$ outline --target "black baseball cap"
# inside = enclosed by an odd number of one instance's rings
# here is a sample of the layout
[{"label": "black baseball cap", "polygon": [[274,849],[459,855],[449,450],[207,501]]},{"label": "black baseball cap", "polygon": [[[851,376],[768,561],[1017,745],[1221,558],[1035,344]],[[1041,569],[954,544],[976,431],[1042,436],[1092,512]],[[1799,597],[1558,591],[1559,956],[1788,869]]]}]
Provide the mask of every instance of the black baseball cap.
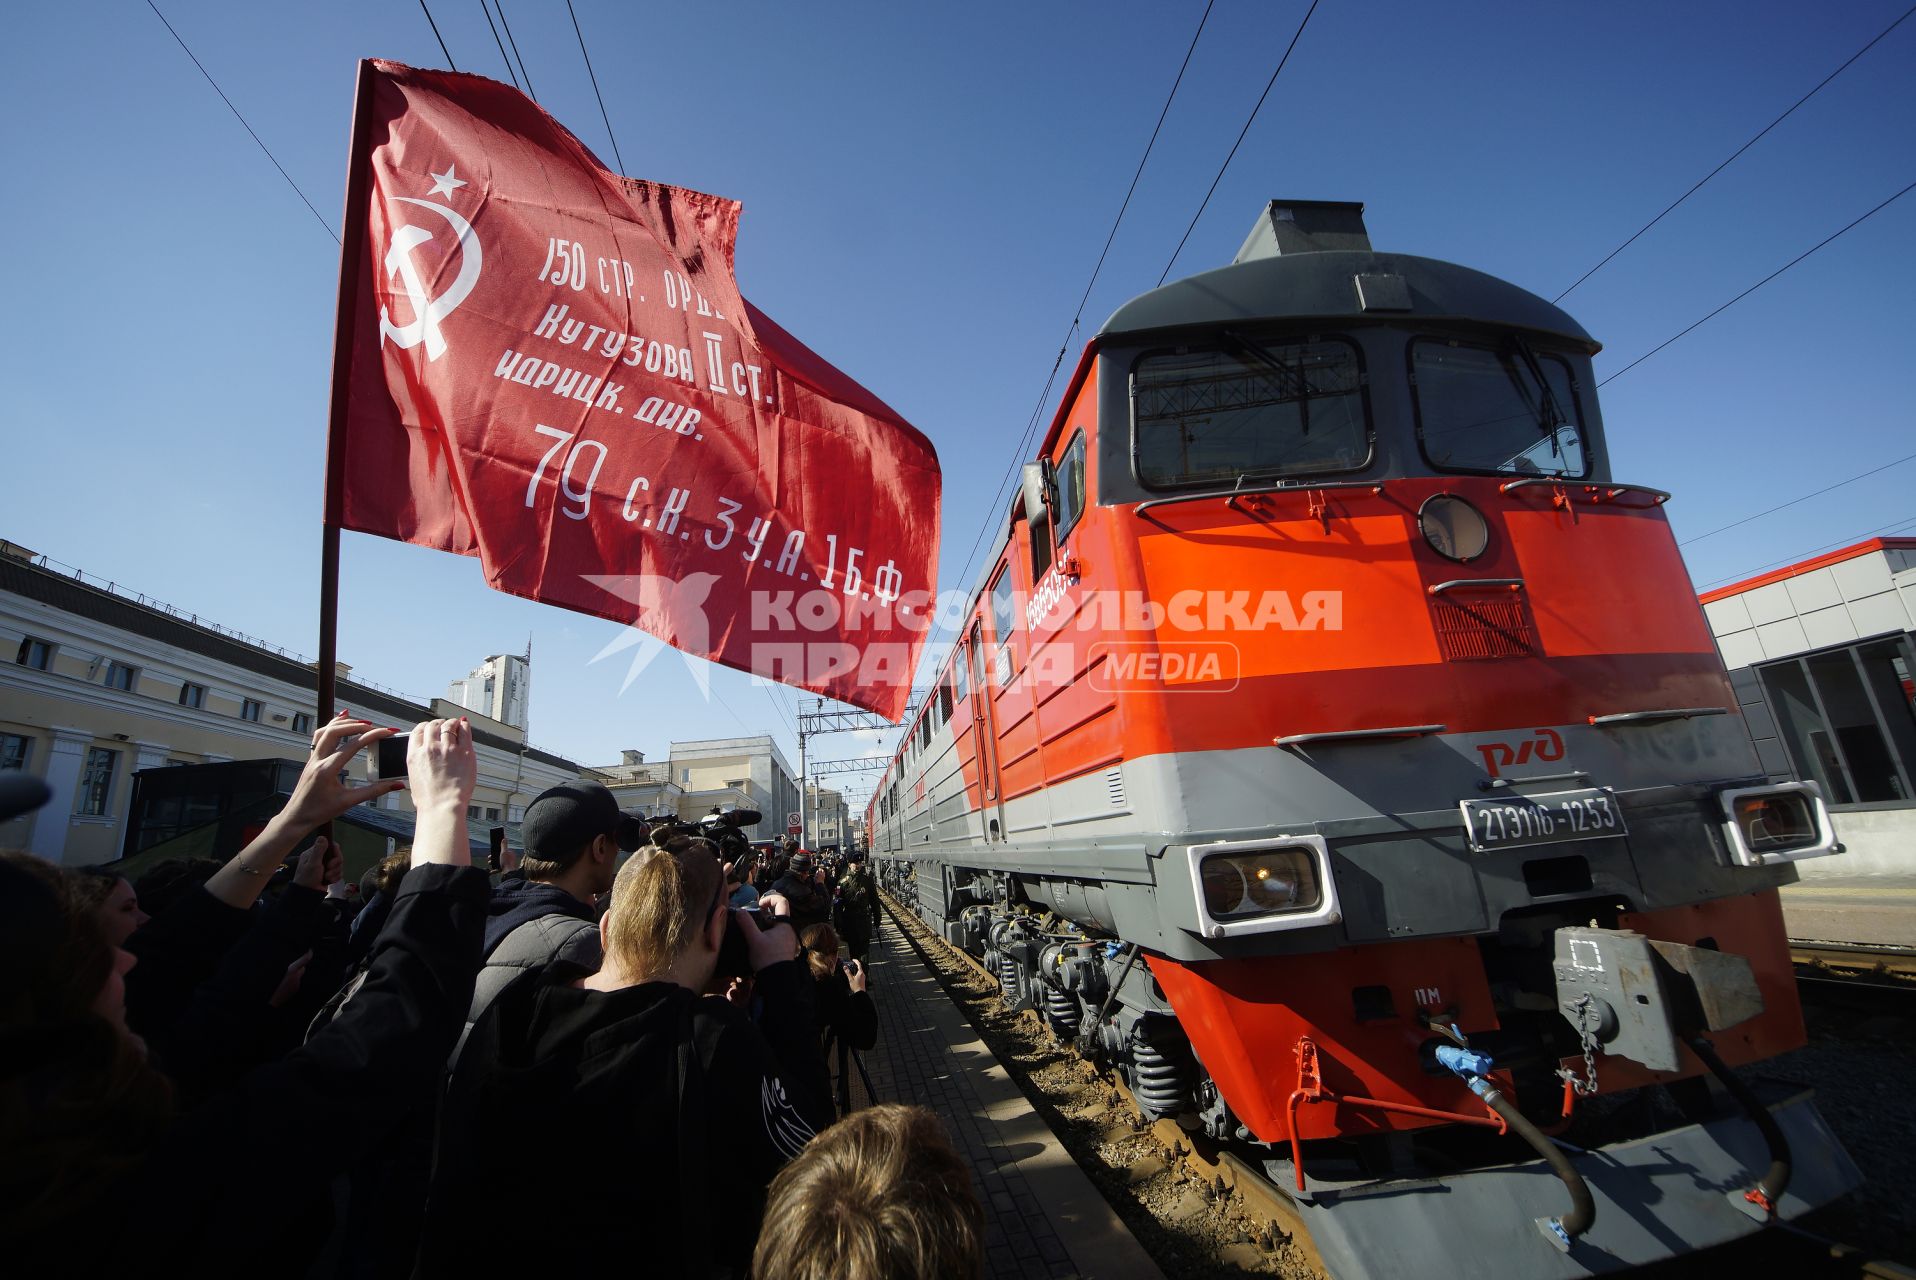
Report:
[{"label": "black baseball cap", "polygon": [[526,809],[521,829],[525,854],[538,860],[568,865],[592,839],[602,835],[616,837],[624,816],[610,790],[600,783],[583,782],[565,783],[542,792]]}]

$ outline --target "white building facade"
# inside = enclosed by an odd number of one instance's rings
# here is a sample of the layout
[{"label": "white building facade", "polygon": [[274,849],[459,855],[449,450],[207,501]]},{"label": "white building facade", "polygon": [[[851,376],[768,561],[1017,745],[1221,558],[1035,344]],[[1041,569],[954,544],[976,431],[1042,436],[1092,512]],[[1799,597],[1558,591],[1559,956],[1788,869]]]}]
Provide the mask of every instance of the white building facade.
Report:
[{"label": "white building facade", "polygon": [[447,701],[525,733],[529,724],[530,668],[529,655],[493,655],[463,679],[451,682],[446,697]]},{"label": "white building facade", "polygon": [[[314,727],[316,671],[302,659],[146,599],[59,569],[14,544],[0,543],[0,768],[24,770],[46,781],[53,798],[39,811],[0,826],[0,847],[25,848],[49,860],[75,866],[110,861],[124,853],[134,773],[167,766],[258,759],[305,759]],[[469,818],[477,824],[517,822],[525,804],[543,789],[581,776],[578,764],[526,744],[522,731],[483,719],[474,720],[480,776]],[[338,701],[377,723],[405,727],[431,716],[458,713],[451,703],[424,704],[353,679],[342,663]],[[385,799],[383,808],[409,808],[402,791]],[[362,756],[354,765],[356,777],[371,777],[371,763]]]},{"label": "white building facade", "polygon": [[1772,778],[1814,780],[1821,787],[1848,856],[1803,865],[1805,875],[1908,874],[1916,868],[1916,538],[1884,538],[1858,544],[1700,596],[1764,768]]}]

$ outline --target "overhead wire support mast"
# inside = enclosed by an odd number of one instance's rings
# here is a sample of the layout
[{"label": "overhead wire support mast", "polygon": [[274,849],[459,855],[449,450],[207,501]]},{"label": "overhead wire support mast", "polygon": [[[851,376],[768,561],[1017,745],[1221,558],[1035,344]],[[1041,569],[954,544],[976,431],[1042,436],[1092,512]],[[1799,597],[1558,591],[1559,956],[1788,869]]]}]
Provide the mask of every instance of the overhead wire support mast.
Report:
[{"label": "overhead wire support mast", "polygon": [[[891,722],[873,712],[852,708],[827,710],[824,699],[817,699],[811,712],[800,708],[797,720],[797,733],[800,757],[800,839],[802,843],[813,826],[809,800],[807,757],[809,738],[826,734],[864,730],[888,730],[894,727]],[[931,691],[927,686],[911,690],[903,719],[908,723]]]}]

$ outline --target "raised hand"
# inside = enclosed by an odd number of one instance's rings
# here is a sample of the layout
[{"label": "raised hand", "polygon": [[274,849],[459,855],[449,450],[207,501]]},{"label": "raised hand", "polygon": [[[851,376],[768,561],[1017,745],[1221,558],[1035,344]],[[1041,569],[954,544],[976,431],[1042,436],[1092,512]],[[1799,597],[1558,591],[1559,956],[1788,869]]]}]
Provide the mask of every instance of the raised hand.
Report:
[{"label": "raised hand", "polygon": [[414,864],[436,863],[470,866],[470,847],[464,821],[476,781],[477,765],[469,723],[463,718],[456,720],[433,720],[416,725],[410,734],[407,754],[410,789],[417,816],[413,849]]},{"label": "raised hand", "polygon": [[295,839],[353,807],[405,787],[404,780],[383,780],[361,785],[349,785],[342,776],[355,755],[368,745],[395,734],[395,729],[373,727],[369,722],[352,718],[342,711],[329,723],[315,732],[308,760],[280,819],[291,829]]},{"label": "raised hand", "polygon": [[295,884],[319,891],[340,880],[343,874],[343,858],[338,847],[322,835],[299,856],[293,878]]}]

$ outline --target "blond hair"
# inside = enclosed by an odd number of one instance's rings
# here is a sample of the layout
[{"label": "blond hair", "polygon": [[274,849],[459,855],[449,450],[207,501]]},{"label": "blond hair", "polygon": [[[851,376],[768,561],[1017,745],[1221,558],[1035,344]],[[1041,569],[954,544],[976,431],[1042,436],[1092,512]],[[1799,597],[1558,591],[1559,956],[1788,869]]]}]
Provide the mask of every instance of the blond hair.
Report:
[{"label": "blond hair", "polygon": [[715,845],[700,838],[670,840],[665,847],[643,847],[626,862],[615,878],[606,926],[607,960],[631,976],[647,977],[661,973],[692,945],[710,915],[708,909],[724,879]]},{"label": "blond hair", "polygon": [[773,1179],[751,1270],[756,1280],[978,1280],[983,1274],[983,1212],[972,1188],[969,1168],[951,1145],[941,1121],[924,1107],[887,1104],[854,1113],[822,1133]]}]

